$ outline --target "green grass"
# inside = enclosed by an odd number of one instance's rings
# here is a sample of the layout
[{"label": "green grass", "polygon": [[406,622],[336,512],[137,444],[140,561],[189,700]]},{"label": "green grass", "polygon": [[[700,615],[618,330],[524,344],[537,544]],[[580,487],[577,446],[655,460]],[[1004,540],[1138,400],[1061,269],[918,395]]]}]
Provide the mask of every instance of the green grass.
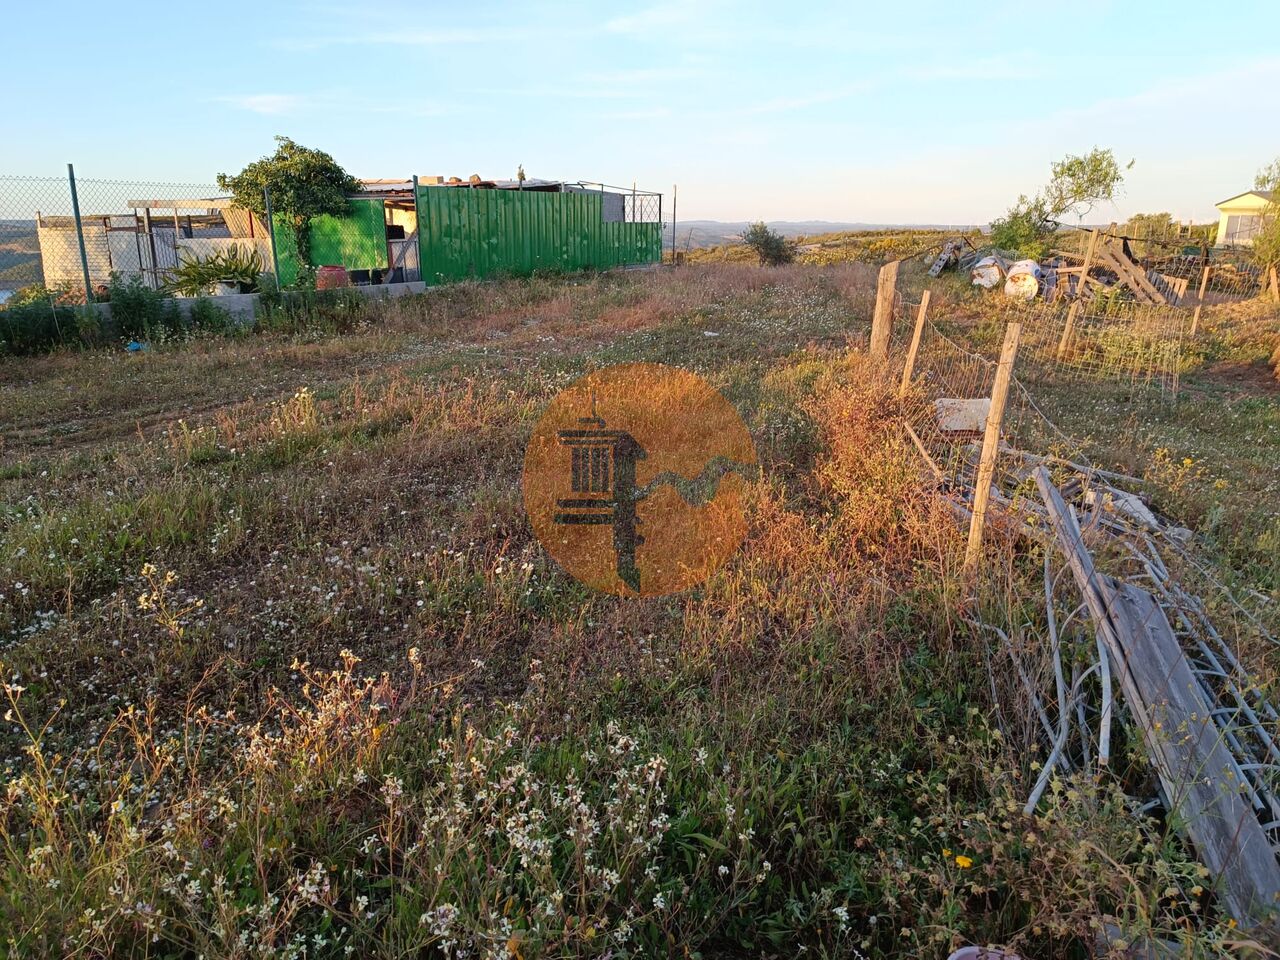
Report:
[{"label": "green grass", "polygon": [[[849,267],[761,270],[727,267],[467,285],[381,306],[364,326],[165,345],[139,357],[104,349],[1,363],[0,536],[2,657],[13,708],[0,735],[9,790],[0,800],[0,936],[12,956],[420,956],[468,950],[472,956],[938,956],[964,943],[1006,943],[1027,957],[1085,956],[1101,919],[1193,944],[1198,956],[1227,955],[1232,937],[1193,858],[1159,823],[1135,817],[1115,782],[1055,781],[1035,818],[1020,815],[1038,755],[995,726],[983,651],[961,618],[963,533],[937,499],[898,428],[893,388],[863,358],[872,272]],[[578,375],[610,362],[674,363],[704,373],[745,417],[765,469],[748,494],[749,536],[733,561],[688,595],[632,601],[590,593],[557,568],[531,534],[518,487],[525,443],[545,403]],[[1117,417],[1121,397],[1105,385],[1037,384],[1038,395],[1099,462],[1147,473],[1157,504],[1207,534],[1225,577],[1274,592],[1264,532],[1274,506],[1276,394],[1220,388],[1207,373],[1171,405],[1142,404]],[[1034,610],[1039,560],[996,544],[976,602],[992,611]],[[968,291],[939,288],[935,308],[972,345],[990,344],[992,325],[973,321]],[[1142,769],[1140,748],[1121,740],[1117,768]],[[1178,470],[1184,455],[1208,465],[1205,475]]]}]

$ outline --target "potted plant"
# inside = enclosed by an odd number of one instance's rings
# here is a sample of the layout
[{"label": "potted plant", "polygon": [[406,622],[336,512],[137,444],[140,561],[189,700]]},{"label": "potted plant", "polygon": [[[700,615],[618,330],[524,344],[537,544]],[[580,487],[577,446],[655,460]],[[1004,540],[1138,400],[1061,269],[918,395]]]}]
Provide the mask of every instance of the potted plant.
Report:
[{"label": "potted plant", "polygon": [[256,292],[263,267],[261,257],[255,249],[232,245],[225,250],[214,253],[207,257],[183,261],[171,274],[168,286],[171,291],[181,296],[194,297],[211,293],[218,295]]}]

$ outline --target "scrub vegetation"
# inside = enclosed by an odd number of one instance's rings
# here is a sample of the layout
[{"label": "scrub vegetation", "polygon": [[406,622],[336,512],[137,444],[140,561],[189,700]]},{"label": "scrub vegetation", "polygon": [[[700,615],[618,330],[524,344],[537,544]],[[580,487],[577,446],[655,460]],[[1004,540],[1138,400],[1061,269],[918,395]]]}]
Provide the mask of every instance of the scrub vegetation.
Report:
[{"label": "scrub vegetation", "polygon": [[[944,956],[962,944],[1002,943],[1028,957],[1086,957],[1105,924],[1186,944],[1189,956],[1236,956],[1251,941],[1216,912],[1208,876],[1168,826],[1135,810],[1122,791],[1123,756],[1145,764],[1140,743],[1118,743],[1115,779],[1054,779],[1035,817],[1020,813],[1042,758],[995,727],[984,642],[962,619],[966,608],[1012,619],[1042,591],[1040,558],[995,536],[976,585],[961,581],[964,538],[899,426],[895,384],[865,359],[876,272],[866,264],[768,267],[714,264],[659,271],[462,284],[391,302],[276,304],[253,338],[192,334],[139,353],[85,348],[0,362],[0,654],[7,710],[0,734],[0,942],[10,957],[511,957]],[[761,455],[743,548],[705,584],[685,595],[634,601],[589,593],[557,569],[530,534],[519,485],[525,440],[554,393],[591,368],[626,360],[678,364],[706,376],[743,415]],[[1037,384],[1047,412],[1100,463],[1145,476],[1157,505],[1207,536],[1224,577],[1275,601],[1280,401],[1265,365],[1280,329],[1274,307],[1206,308],[1206,352],[1176,400],[1151,406],[1089,384]],[[989,343],[992,327],[966,288],[935,280],[933,310],[963,342]],[[902,278],[909,298],[925,281],[913,264]],[[1274,684],[1276,662],[1249,664]]]}]

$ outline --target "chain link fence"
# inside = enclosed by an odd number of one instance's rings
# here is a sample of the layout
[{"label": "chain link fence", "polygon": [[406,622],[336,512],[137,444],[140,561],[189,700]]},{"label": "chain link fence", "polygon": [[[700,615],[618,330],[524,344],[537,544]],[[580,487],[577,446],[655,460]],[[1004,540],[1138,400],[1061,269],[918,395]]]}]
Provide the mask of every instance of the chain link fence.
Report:
[{"label": "chain link fence", "polygon": [[277,276],[279,285],[310,284],[309,273],[319,288],[419,280],[416,211],[412,179],[377,185],[364,196],[348,198],[345,214],[316,216],[300,231],[280,213],[269,216],[271,198],[266,193],[253,210],[235,203],[227,192],[212,184],[0,176],[0,303],[47,298],[64,305],[107,300],[112,283],[135,284],[179,298],[257,291],[262,274]]}]

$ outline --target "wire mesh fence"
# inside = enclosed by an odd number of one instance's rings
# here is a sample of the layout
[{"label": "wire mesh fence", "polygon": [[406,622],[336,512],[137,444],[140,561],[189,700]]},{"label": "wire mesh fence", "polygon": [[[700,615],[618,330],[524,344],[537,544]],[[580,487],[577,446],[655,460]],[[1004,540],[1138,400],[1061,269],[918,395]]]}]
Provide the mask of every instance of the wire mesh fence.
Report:
[{"label": "wire mesh fence", "polygon": [[1189,347],[1194,318],[1192,310],[1117,300],[1095,300],[1067,303],[1032,303],[1007,311],[1006,318],[1022,324],[1021,352],[1025,363],[1033,363],[1069,380],[1104,380],[1154,388],[1161,396],[1176,397],[1181,377],[1193,355]]},{"label": "wire mesh fence", "polygon": [[[184,270],[192,263],[220,262],[229,283],[237,279],[228,266],[238,258],[263,268],[270,258],[270,238],[260,219],[233,205],[226,193],[211,184],[183,184],[86,179],[0,177],[0,214],[5,240],[4,260],[0,260],[0,287],[10,299],[21,291],[35,291],[65,304],[104,299],[112,282],[136,282],[152,289],[179,293]],[[212,292],[216,281],[211,279],[188,291],[190,295]]]},{"label": "wire mesh fence", "polygon": [[[906,398],[906,416],[913,433],[930,458],[936,477],[968,508],[977,482],[981,446],[992,403],[999,361],[967,347],[942,331],[934,321],[926,318],[922,332],[920,352],[914,365],[913,388]],[[1037,458],[1087,465],[1084,446],[1061,430],[1041,409],[1025,381],[1014,373],[1000,415],[999,449],[1003,455],[1015,451],[1029,452]],[[1017,456],[1002,455],[996,459],[992,485],[997,503],[1030,491],[1029,461]]]},{"label": "wire mesh fence", "polygon": [[[73,218],[73,208],[68,178],[0,177],[0,300],[7,300],[19,290],[36,286],[56,287],[58,280],[46,281],[45,258],[41,251],[40,224],[44,218]],[[80,301],[85,297],[78,249],[72,249],[69,256],[63,251],[50,258],[49,273],[56,278],[67,272],[72,272]]]}]

